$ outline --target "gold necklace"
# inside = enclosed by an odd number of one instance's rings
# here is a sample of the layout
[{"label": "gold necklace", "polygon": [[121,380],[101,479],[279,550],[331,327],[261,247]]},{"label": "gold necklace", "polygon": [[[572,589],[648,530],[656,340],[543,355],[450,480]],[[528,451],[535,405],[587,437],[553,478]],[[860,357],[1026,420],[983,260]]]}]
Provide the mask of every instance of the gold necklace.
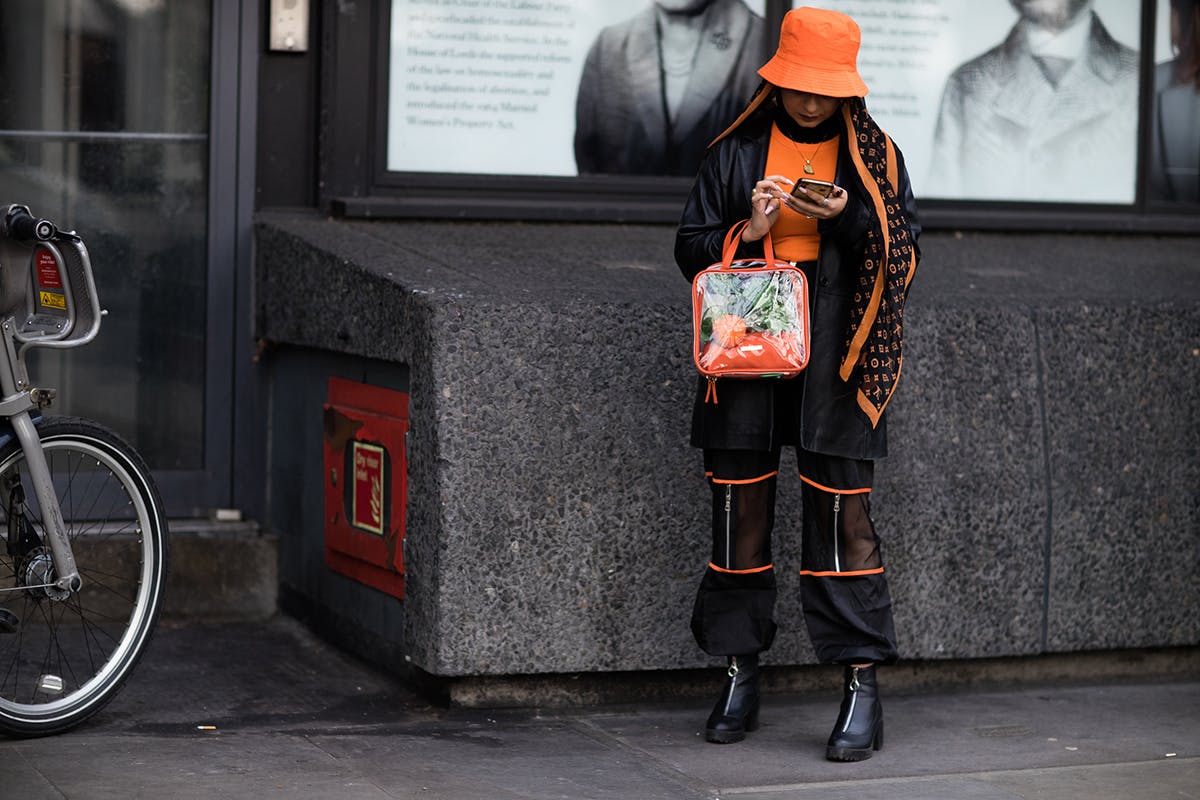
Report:
[{"label": "gold necklace", "polygon": [[811,175],[815,174],[815,170],[812,164],[812,159],[817,157],[821,149],[830,139],[819,143],[817,147],[813,152],[811,157],[806,155],[800,148],[798,143],[789,138],[788,140],[794,147],[799,154],[805,159],[805,163],[803,169],[806,175]]}]

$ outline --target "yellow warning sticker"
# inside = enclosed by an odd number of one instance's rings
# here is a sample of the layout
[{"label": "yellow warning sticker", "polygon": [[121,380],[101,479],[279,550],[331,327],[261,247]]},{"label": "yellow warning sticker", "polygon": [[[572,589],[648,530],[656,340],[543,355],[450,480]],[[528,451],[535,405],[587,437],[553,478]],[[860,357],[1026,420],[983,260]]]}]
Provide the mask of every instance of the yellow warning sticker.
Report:
[{"label": "yellow warning sticker", "polygon": [[66,309],[66,299],[64,294],[45,291],[40,291],[40,305],[47,307],[65,311]]}]

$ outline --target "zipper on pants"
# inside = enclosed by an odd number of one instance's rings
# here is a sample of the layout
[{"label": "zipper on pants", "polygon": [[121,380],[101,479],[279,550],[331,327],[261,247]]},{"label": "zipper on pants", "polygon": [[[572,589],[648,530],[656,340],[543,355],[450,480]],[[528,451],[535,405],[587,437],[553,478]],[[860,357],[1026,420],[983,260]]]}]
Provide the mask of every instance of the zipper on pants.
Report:
[{"label": "zipper on pants", "polygon": [[725,504],[724,508],[725,512],[726,540],[726,554],[725,565],[726,569],[733,569],[732,554],[731,510],[732,490],[732,484],[726,484],[725,497]]},{"label": "zipper on pants", "polygon": [[834,494],[833,517],[832,527],[833,545],[834,571],[841,572],[840,557],[839,553],[840,549],[839,536],[839,515],[841,494]]}]

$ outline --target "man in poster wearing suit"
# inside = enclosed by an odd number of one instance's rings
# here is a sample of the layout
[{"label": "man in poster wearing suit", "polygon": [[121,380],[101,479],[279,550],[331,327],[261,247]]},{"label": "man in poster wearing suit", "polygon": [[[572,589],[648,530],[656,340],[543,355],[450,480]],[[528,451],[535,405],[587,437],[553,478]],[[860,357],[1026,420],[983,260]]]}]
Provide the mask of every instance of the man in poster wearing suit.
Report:
[{"label": "man in poster wearing suit", "polygon": [[1157,65],[1156,72],[1155,99],[1150,151],[1148,195],[1152,200],[1195,204],[1200,203],[1200,0],[1171,0],[1170,19],[1171,40],[1175,55],[1173,60]]},{"label": "man in poster wearing suit", "polygon": [[1092,0],[1009,0],[1021,16],[1002,44],[957,68],[946,83],[936,128],[930,174],[921,194],[946,198],[1129,203],[1134,200],[1136,170],[1138,102],[1138,53],[1114,40],[1092,9]]},{"label": "man in poster wearing suit", "polygon": [[575,155],[579,174],[629,174],[694,176],[709,142],[737,116],[759,83],[756,70],[765,57],[765,23],[740,0],[655,0],[644,11],[631,18],[602,30],[589,51],[580,81],[576,106]]}]

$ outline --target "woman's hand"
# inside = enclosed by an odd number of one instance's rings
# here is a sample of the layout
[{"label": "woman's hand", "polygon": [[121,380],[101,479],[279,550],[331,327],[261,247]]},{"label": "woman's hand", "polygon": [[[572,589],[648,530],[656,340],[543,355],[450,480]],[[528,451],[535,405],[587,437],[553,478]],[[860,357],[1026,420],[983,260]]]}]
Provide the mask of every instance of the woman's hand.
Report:
[{"label": "woman's hand", "polygon": [[828,197],[823,198],[819,195],[806,191],[803,186],[796,187],[795,194],[788,194],[781,200],[792,210],[811,218],[824,219],[831,219],[836,217],[844,211],[848,201],[848,196],[845,190],[835,184]]},{"label": "woman's hand", "polygon": [[793,186],[793,181],[781,175],[771,175],[759,180],[753,187],[750,198],[752,211],[749,225],[743,231],[742,240],[746,242],[756,241],[764,237],[778,218],[781,209],[784,205],[796,212],[810,218],[831,219],[841,214],[845,209],[848,197],[844,189],[836,185],[827,199],[807,192],[801,187],[797,187],[794,195],[780,185]]},{"label": "woman's hand", "polygon": [[750,192],[751,218],[741,237],[744,242],[753,242],[761,239],[767,234],[779,215],[783,201],[781,198],[787,196],[788,192],[781,188],[780,184],[793,185],[792,180],[780,175],[770,175],[756,182]]}]

